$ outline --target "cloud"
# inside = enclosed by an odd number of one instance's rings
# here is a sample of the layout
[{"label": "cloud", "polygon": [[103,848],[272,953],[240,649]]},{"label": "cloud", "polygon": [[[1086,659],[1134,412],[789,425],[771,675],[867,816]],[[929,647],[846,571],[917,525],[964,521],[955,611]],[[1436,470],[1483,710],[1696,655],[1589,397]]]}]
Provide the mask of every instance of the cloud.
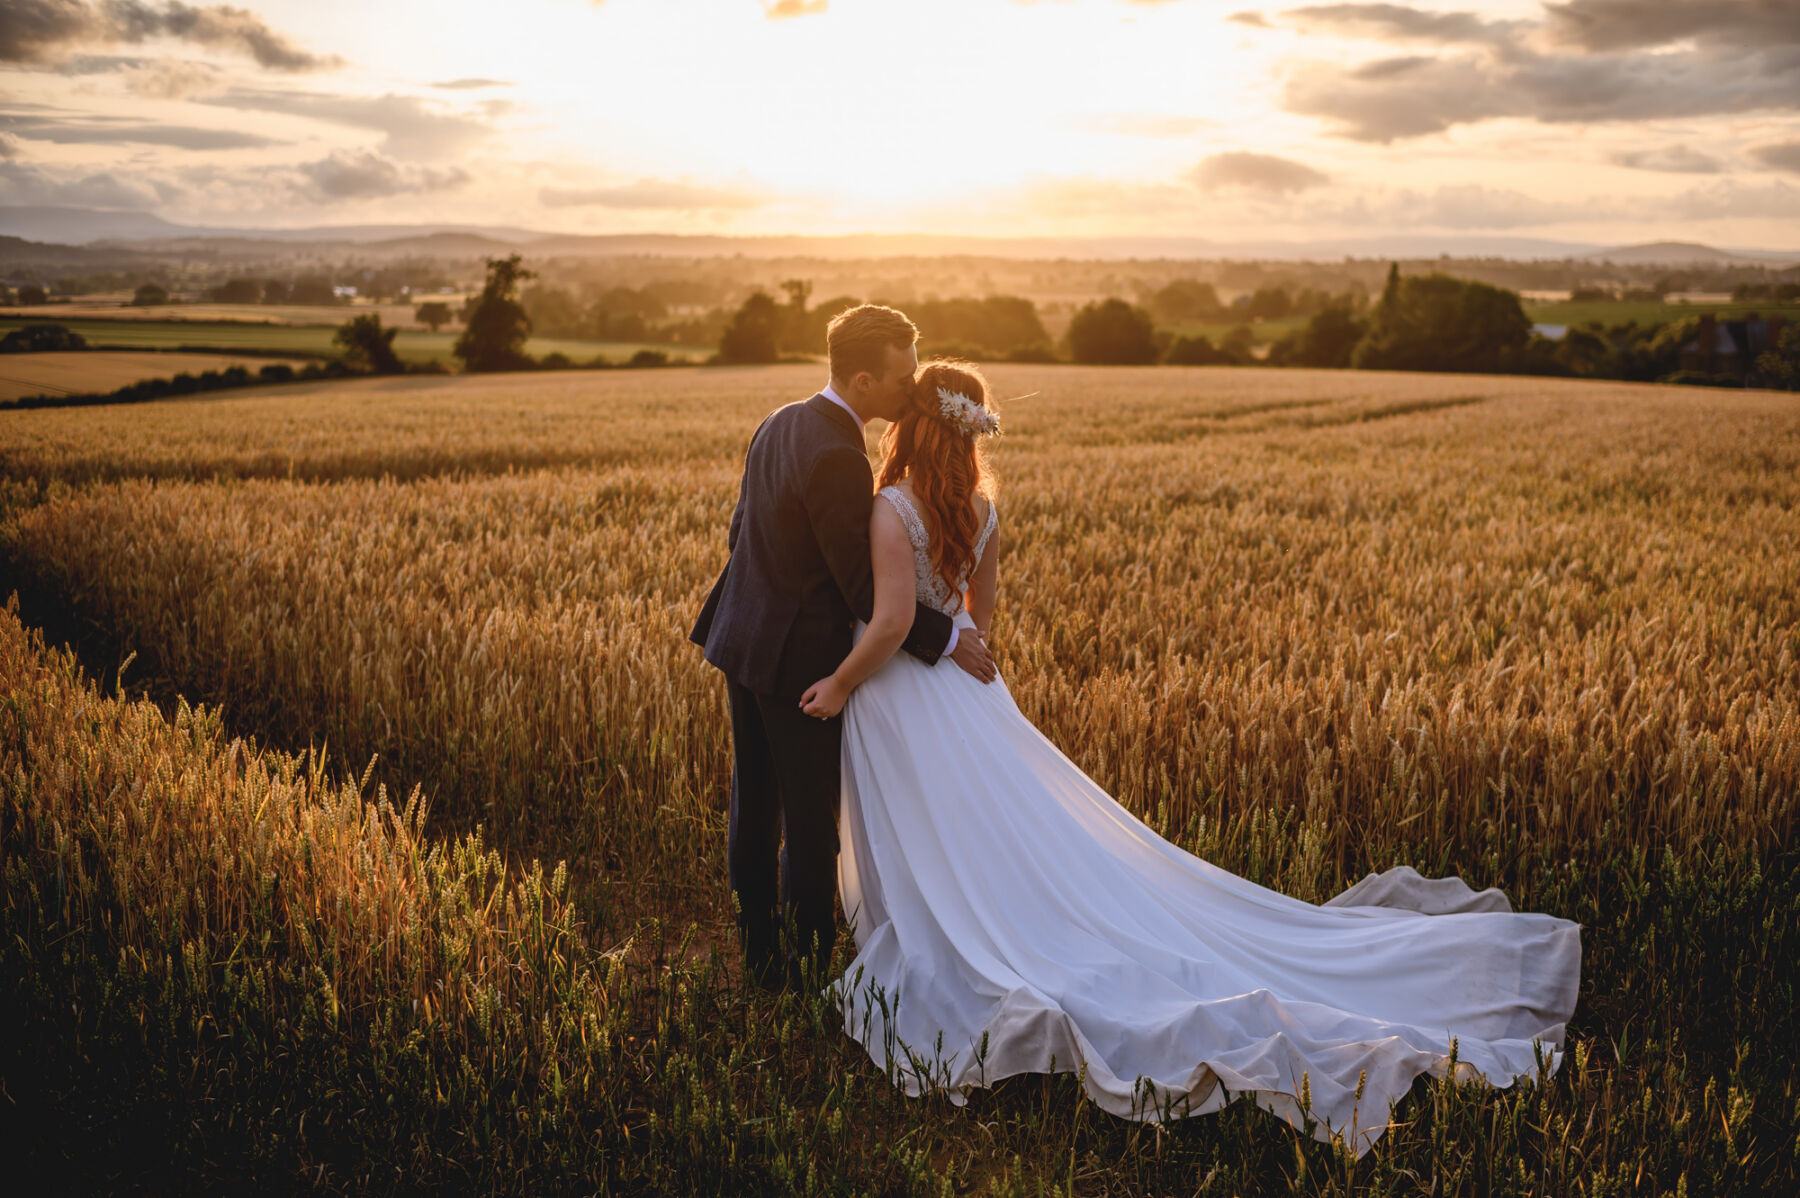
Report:
[{"label": "cloud", "polygon": [[1682,144],[1665,147],[1615,153],[1610,159],[1614,164],[1631,168],[1678,173],[1717,173],[1723,169],[1721,162],[1716,158]]},{"label": "cloud", "polygon": [[1308,166],[1285,158],[1242,151],[1217,153],[1202,161],[1186,176],[1197,186],[1207,190],[1235,188],[1268,194],[1284,194],[1301,191],[1327,183],[1328,176]]},{"label": "cloud", "polygon": [[183,99],[199,92],[216,90],[223,85],[224,74],[212,64],[197,60],[127,56],[79,54],[67,56],[47,66],[58,74],[75,77],[110,75],[118,77],[132,94],[151,99]]},{"label": "cloud", "polygon": [[6,12],[0,23],[0,61],[28,64],[49,63],[74,46],[118,43],[139,44],[156,37],[169,37],[213,49],[244,54],[269,69],[291,72],[317,71],[342,66],[341,58],[316,55],[302,49],[247,10],[230,6],[195,7],[173,0],[158,5],[137,0],[6,0]]},{"label": "cloud", "polygon": [[1183,138],[1205,130],[1217,127],[1218,122],[1207,118],[1156,114],[1114,114],[1084,117],[1076,121],[1076,127],[1085,131],[1110,135],[1155,138]]},{"label": "cloud", "polygon": [[[1456,49],[1442,56],[1385,57],[1362,63],[1305,63],[1291,68],[1280,98],[1285,110],[1327,120],[1339,136],[1378,143],[1443,131],[1455,125],[1509,116],[1551,123],[1683,118],[1764,110],[1800,110],[1800,5],[1754,0],[1690,3],[1684,0],[1572,0],[1548,7],[1543,21],[1491,21],[1467,12],[1430,12],[1399,4],[1333,4],[1287,10],[1283,16],[1304,28],[1385,41],[1415,41]],[[1621,27],[1641,15],[1642,25]]]},{"label": "cloud", "polygon": [[435,82],[429,85],[434,88],[449,90],[464,90],[513,86],[510,82],[478,77],[469,77],[445,81]]},{"label": "cloud", "polygon": [[278,140],[235,130],[136,122],[125,118],[94,118],[67,120],[15,117],[8,113],[5,117],[12,131],[30,140],[51,142],[55,144],[112,145],[136,144],[165,146],[191,150],[215,150],[257,148],[285,144]]},{"label": "cloud", "polygon": [[42,205],[141,210],[167,201],[178,194],[176,189],[147,180],[127,179],[108,172],[75,175],[50,171],[23,162],[0,160],[0,203],[12,205]]},{"label": "cloud", "polygon": [[465,171],[456,167],[436,169],[398,162],[367,150],[352,152],[335,152],[325,159],[299,165],[298,169],[303,179],[302,191],[322,200],[366,199],[412,193],[449,190],[466,184],[471,176]]},{"label": "cloud", "polygon": [[633,183],[606,187],[574,188],[545,187],[539,191],[539,201],[546,206],[555,208],[589,206],[623,209],[698,210],[747,209],[761,206],[766,201],[747,192],[708,188],[674,181],[641,179]]},{"label": "cloud", "polygon": [[1545,5],[1548,32],[1553,39],[1589,51],[1609,51],[1655,47],[1686,40],[1754,48],[1776,45],[1800,46],[1800,7],[1786,0],[1573,0]]},{"label": "cloud", "polygon": [[1765,167],[1800,174],[1800,140],[1754,146],[1749,151],[1750,156]]},{"label": "cloud", "polygon": [[125,87],[134,94],[144,98],[163,99],[183,99],[196,94],[215,90],[222,86],[223,78],[218,70],[206,63],[188,60],[162,59],[151,63],[127,67],[123,72]]},{"label": "cloud", "polygon": [[381,150],[398,158],[427,159],[451,156],[482,140],[492,131],[484,121],[465,115],[441,112],[429,107],[421,98],[390,93],[374,97],[265,89],[236,88],[198,102],[217,106],[298,116],[349,127],[377,131],[384,135]]},{"label": "cloud", "polygon": [[1301,7],[1284,11],[1283,16],[1303,29],[1322,29],[1343,34],[1387,40],[1416,40],[1446,44],[1503,41],[1521,27],[1519,22],[1486,20],[1472,13],[1427,11],[1390,3],[1344,3]]},{"label": "cloud", "polygon": [[75,145],[154,145],[195,150],[259,148],[287,143],[239,130],[156,123],[125,116],[77,112],[47,104],[18,101],[0,103],[0,123],[13,134],[26,140]]},{"label": "cloud", "polygon": [[1618,215],[1609,202],[1586,198],[1571,200],[1547,200],[1518,191],[1475,184],[1448,184],[1424,191],[1410,188],[1374,189],[1342,199],[1335,190],[1311,200],[1293,215],[1310,224],[1326,224],[1357,228],[1449,229],[1465,232],[1485,230],[1511,230],[1544,225],[1590,221]]},{"label": "cloud", "polygon": [[1271,28],[1270,24],[1260,12],[1254,11],[1241,11],[1230,14],[1226,19],[1231,22],[1255,28]]},{"label": "cloud", "polygon": [[1745,219],[1789,219],[1800,210],[1800,189],[1780,181],[1759,187],[1721,180],[1715,184],[1693,188],[1675,197],[1663,214],[1691,220]]},{"label": "cloud", "polygon": [[10,160],[22,156],[23,148],[20,139],[8,132],[0,131],[0,160]]},{"label": "cloud", "polygon": [[10,0],[4,18],[0,20],[0,61],[22,63],[43,61],[51,56],[56,48],[64,44],[84,40],[98,40],[99,15],[79,0]]},{"label": "cloud", "polygon": [[766,18],[773,20],[796,18],[823,14],[828,11],[829,0],[763,0],[763,7]]}]

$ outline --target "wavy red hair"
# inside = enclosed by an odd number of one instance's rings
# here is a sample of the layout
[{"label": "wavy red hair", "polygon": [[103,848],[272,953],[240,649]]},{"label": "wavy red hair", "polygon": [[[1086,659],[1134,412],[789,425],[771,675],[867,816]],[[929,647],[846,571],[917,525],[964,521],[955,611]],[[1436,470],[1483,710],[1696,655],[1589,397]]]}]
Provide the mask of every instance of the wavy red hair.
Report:
[{"label": "wavy red hair", "polygon": [[987,382],[970,362],[937,358],[922,364],[915,378],[911,406],[882,436],[883,457],[876,484],[878,489],[908,479],[931,536],[932,569],[958,594],[965,573],[972,574],[976,563],[974,549],[980,530],[972,500],[977,491],[992,503],[995,483],[978,438],[968,437],[939,414],[938,388],[961,393],[978,405],[991,408]]}]

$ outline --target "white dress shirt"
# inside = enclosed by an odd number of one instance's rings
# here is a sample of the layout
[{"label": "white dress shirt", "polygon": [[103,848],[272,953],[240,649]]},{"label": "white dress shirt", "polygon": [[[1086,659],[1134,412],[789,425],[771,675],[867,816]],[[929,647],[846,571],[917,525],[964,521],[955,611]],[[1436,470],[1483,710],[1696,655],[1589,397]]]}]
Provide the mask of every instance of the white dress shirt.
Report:
[{"label": "white dress shirt", "polygon": [[[856,424],[859,432],[863,431],[865,422],[847,402],[839,395],[829,381],[821,393],[829,400],[848,412]],[[950,637],[941,654],[947,657],[954,651],[959,639],[960,628],[953,626]]]}]

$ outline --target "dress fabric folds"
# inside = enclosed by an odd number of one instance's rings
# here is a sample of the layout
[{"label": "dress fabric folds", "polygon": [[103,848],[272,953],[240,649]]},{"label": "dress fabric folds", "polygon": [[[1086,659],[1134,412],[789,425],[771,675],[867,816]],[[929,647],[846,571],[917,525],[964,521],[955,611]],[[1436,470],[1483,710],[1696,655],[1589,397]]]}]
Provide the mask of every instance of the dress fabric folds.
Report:
[{"label": "dress fabric folds", "polygon": [[[1368,877],[1321,906],[1256,885],[1168,843],[1104,792],[1021,714],[1002,678],[984,685],[946,659],[931,667],[898,653],[851,695],[843,716],[840,893],[858,951],[832,989],[850,1034],[908,1095],[938,1089],[960,1106],[970,1089],[1025,1072],[1075,1071],[1097,1105],[1123,1118],[1160,1119],[1207,1113],[1243,1097],[1361,1157],[1384,1133],[1390,1109],[1421,1074],[1444,1075],[1454,1042],[1458,1077],[1502,1087],[1555,1072],[1580,983],[1579,925],[1547,914],[1514,913],[1499,890],[1473,891],[1457,878],[1425,879],[1406,866]],[[920,594],[970,629],[974,622],[929,579],[928,555],[921,552]],[[924,525],[902,491],[881,492],[904,515],[916,551],[925,543]]]}]

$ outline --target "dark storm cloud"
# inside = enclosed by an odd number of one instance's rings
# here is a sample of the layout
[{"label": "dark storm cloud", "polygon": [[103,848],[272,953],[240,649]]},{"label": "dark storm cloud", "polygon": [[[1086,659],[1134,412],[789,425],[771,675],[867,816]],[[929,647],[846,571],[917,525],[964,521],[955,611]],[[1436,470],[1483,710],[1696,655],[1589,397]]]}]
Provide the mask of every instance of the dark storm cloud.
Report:
[{"label": "dark storm cloud", "polygon": [[246,10],[230,6],[195,7],[172,0],[156,5],[136,0],[7,0],[0,12],[0,61],[31,64],[51,63],[76,46],[115,43],[138,44],[155,37],[168,37],[213,49],[244,54],[268,69],[292,72],[314,71],[343,65],[338,57],[315,55],[301,48]]}]

